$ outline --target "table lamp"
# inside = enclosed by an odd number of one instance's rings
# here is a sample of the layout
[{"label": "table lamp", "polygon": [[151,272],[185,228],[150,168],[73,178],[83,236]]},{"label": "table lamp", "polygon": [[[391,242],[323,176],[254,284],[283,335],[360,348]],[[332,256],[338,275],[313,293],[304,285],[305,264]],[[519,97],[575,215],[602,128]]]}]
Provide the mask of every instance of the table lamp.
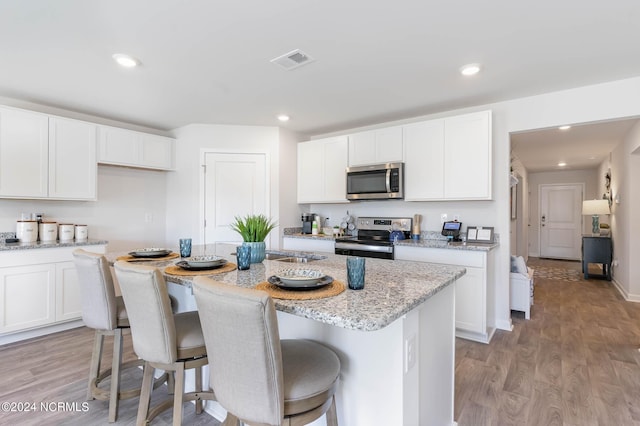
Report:
[{"label": "table lamp", "polygon": [[596,200],[587,200],[583,201],[582,210],[582,215],[592,215],[592,235],[600,235],[599,215],[604,214],[610,214],[609,204],[607,200],[601,199],[603,200],[594,199]]}]

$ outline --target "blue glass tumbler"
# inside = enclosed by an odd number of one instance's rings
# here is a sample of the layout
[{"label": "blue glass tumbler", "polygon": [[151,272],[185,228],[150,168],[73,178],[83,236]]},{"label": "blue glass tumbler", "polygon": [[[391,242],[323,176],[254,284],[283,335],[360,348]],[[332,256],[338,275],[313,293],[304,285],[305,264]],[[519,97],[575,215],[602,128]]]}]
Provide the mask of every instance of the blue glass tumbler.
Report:
[{"label": "blue glass tumbler", "polygon": [[236,250],[237,262],[237,266],[239,270],[247,270],[250,268],[251,254],[251,247],[248,245],[239,245]]},{"label": "blue glass tumbler", "polygon": [[347,269],[348,287],[353,290],[360,290],[364,288],[365,266],[365,258],[359,257],[348,257],[346,261],[347,265]]},{"label": "blue glass tumbler", "polygon": [[179,239],[179,243],[180,255],[182,258],[191,257],[192,239],[190,238],[181,238],[183,239]]}]

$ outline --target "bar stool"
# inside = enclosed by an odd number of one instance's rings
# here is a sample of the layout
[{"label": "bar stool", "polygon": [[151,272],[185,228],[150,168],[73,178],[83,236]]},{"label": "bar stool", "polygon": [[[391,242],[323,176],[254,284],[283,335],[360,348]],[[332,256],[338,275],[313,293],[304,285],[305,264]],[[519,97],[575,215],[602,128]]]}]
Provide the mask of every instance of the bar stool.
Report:
[{"label": "bar stool", "polygon": [[[184,401],[196,401],[196,413],[202,413],[202,400],[215,400],[214,392],[202,392],[202,366],[208,363],[207,353],[202,333],[198,312],[186,312],[173,314],[165,281],[159,270],[153,267],[118,261],[114,265],[129,317],[135,353],[146,362],[136,424],[144,425],[173,404],[173,425],[181,425]],[[175,386],[173,398],[166,400],[150,410],[151,388],[155,368],[174,373]],[[195,392],[184,393],[185,370],[195,368]]]},{"label": "bar stool", "polygon": [[[129,322],[122,298],[115,295],[113,279],[106,258],[102,255],[81,249],[77,249],[72,253],[78,274],[82,304],[82,317],[86,326],[95,329],[94,345],[91,360],[87,396],[89,400],[96,399],[109,401],[109,423],[115,422],[117,418],[119,400],[132,398],[140,395],[140,388],[120,391],[121,372],[125,369],[143,365],[142,361],[138,360],[122,363],[123,331],[129,328]],[[113,336],[113,352],[111,368],[100,373],[104,340],[104,336]],[[99,387],[100,383],[107,378],[111,378],[111,385],[108,391]],[[165,381],[167,376],[165,375],[154,382],[154,386],[158,387]]]},{"label": "bar stool", "polygon": [[206,277],[195,277],[193,288],[201,320],[210,363],[210,381],[219,403],[229,412],[223,426],[238,424],[238,420],[253,425],[305,425],[326,414],[327,426],[337,426],[335,393],[340,372],[340,362],[338,356],[330,349],[318,343],[307,340],[280,340],[276,312],[272,299],[266,292],[220,283]]}]

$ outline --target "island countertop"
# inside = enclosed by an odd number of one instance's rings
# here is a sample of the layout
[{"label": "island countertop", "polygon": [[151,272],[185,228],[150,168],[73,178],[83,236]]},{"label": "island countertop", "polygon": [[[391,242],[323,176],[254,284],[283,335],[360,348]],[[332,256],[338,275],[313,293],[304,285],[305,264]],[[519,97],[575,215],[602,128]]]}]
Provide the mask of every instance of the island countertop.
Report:
[{"label": "island countertop", "polygon": [[[423,303],[466,273],[465,267],[407,261],[366,258],[365,286],[364,290],[346,290],[337,296],[311,300],[295,300],[273,299],[277,310],[332,325],[353,330],[370,331],[382,329]],[[294,264],[272,260],[265,260],[261,263],[251,265],[250,269],[245,271],[235,270],[230,272],[208,275],[213,279],[226,283],[251,288],[266,280],[280,270],[295,267],[319,269],[324,273],[347,284],[346,263],[346,256],[324,253],[320,253],[326,258],[303,264]],[[192,255],[207,254],[214,254],[235,263],[235,245],[218,243],[205,246],[193,246]],[[193,277],[164,274],[165,279],[170,282],[190,287]],[[164,272],[165,267],[174,263],[179,259],[161,262],[149,261],[143,263],[158,267]],[[106,257],[110,263],[126,253],[107,253]]]}]

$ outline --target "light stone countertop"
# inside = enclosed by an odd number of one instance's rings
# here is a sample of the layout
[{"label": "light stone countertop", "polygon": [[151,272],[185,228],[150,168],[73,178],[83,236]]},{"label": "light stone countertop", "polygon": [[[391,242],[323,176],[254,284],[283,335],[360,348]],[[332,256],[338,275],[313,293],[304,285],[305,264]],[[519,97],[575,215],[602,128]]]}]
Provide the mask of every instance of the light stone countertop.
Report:
[{"label": "light stone countertop", "polygon": [[[464,267],[407,261],[366,258],[365,289],[356,291],[347,289],[339,295],[327,298],[303,301],[274,299],[276,309],[280,311],[348,329],[370,331],[382,329],[418,306],[466,273]],[[346,256],[323,253],[317,253],[327,258],[307,263],[295,264],[271,260],[266,260],[258,264],[252,264],[250,269],[245,271],[235,270],[227,273],[211,275],[216,280],[230,284],[251,288],[270,277],[280,270],[294,267],[318,269],[330,276],[347,284],[346,269]],[[214,244],[205,246],[193,246],[192,255],[215,254],[235,263],[235,246],[228,244]],[[192,283],[192,277],[168,275],[164,274],[165,280],[190,287]],[[143,263],[163,268],[180,260],[160,262],[149,261]],[[107,260],[112,264],[117,257],[125,253],[106,253]],[[289,251],[285,252],[270,251],[277,253],[295,253]]]},{"label": "light stone countertop", "polygon": [[50,242],[12,243],[5,243],[4,241],[0,242],[0,252],[4,251],[27,250],[38,249],[81,246],[96,245],[107,245],[109,241],[92,239],[88,239],[86,240],[54,241]]}]

